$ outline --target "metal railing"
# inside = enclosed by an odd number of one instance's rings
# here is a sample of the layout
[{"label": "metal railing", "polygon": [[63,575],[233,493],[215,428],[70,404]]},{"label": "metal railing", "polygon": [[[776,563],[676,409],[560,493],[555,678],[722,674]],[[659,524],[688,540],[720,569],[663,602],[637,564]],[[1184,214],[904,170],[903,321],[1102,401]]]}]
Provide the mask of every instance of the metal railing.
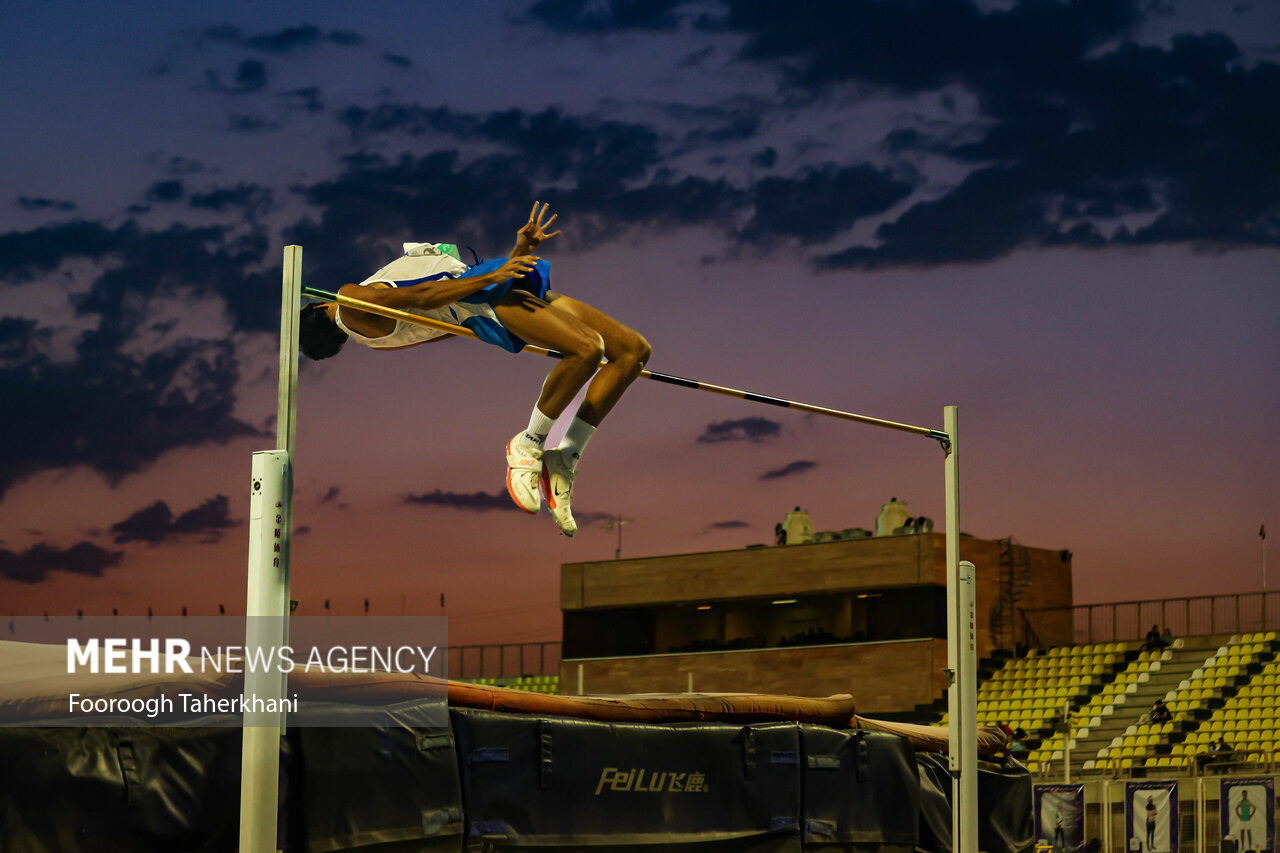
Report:
[{"label": "metal railing", "polygon": [[[1108,763],[1105,767],[1092,766],[1088,769],[1073,768],[1071,775],[1074,782],[1102,779],[1134,779],[1202,777],[1249,774],[1275,775],[1280,764],[1280,754],[1271,749],[1234,749],[1227,753],[1205,752],[1194,754],[1171,755],[1167,753],[1149,752],[1121,757],[1097,759]],[[1063,759],[1037,762],[1037,768],[1032,774],[1036,783],[1052,784],[1061,783],[1063,778]],[[1169,763],[1162,766],[1146,764],[1149,759],[1167,759]]]},{"label": "metal railing", "polygon": [[537,642],[451,646],[448,650],[448,676],[453,679],[472,678],[508,678],[524,676],[555,675],[559,673],[561,653],[561,641],[543,641]]},{"label": "metal railing", "polygon": [[1280,591],[1267,591],[1095,604],[1024,610],[1019,625],[1018,642],[1028,647],[1047,642],[1053,645],[1142,640],[1153,625],[1170,629],[1175,636],[1188,636],[1258,632],[1280,629]]}]

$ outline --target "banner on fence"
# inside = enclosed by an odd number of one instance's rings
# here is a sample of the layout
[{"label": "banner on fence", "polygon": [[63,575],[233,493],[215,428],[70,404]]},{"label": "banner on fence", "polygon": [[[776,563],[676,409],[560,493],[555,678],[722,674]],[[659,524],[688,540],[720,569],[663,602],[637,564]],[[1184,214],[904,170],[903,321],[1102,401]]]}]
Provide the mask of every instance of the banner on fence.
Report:
[{"label": "banner on fence", "polygon": [[1150,782],[1127,782],[1125,787],[1126,829],[1127,850],[1131,853],[1175,853],[1178,849],[1178,806],[1176,781],[1154,781]]},{"label": "banner on fence", "polygon": [[1221,782],[1219,806],[1223,853],[1274,850],[1275,832],[1275,793],[1274,778],[1225,778]]},{"label": "banner on fence", "polygon": [[1051,846],[1054,853],[1073,853],[1084,848],[1084,784],[1061,785],[1037,784],[1034,788],[1034,801],[1037,835],[1040,845]]}]

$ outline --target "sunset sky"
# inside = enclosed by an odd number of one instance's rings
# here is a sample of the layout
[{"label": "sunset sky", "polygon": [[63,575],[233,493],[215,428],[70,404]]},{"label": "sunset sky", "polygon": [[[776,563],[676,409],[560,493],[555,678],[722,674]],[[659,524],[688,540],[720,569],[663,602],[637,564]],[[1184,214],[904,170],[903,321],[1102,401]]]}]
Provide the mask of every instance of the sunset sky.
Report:
[{"label": "sunset sky", "polygon": [[[555,289],[585,300],[641,331],[653,345],[655,370],[940,429],[944,405],[959,405],[964,532],[1074,552],[1077,603],[1259,590],[1262,584],[1262,526],[1280,524],[1280,4],[1258,0],[847,0],[787,4],[761,0],[551,0],[465,3],[122,3],[26,3],[7,10],[0,44],[0,334],[0,602],[8,613],[210,613],[244,608],[250,453],[274,446],[281,247],[302,244],[305,282],[328,290],[367,277],[410,241],[455,242],[488,257],[505,255],[535,199],[549,202],[565,232],[545,247]],[[796,504],[809,509],[818,530],[870,526],[890,496],[943,525],[942,452],[931,440],[638,381],[586,449],[575,501],[583,530],[567,540],[546,516],[526,517],[505,498],[503,444],[525,424],[549,361],[454,340],[397,354],[350,347],[333,361],[301,365],[293,596],[307,609],[433,614],[444,594],[454,643],[557,639],[559,563],[613,557],[620,516],[624,556],[730,549],[772,541],[774,523]],[[1280,585],[1280,548],[1273,548],[1270,586]]]}]

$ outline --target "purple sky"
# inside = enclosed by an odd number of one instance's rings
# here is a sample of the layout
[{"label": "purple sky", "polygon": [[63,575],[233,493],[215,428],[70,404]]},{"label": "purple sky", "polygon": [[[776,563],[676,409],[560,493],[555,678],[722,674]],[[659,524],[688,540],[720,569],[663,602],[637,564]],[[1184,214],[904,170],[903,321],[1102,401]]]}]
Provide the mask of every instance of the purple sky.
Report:
[{"label": "purple sky", "polygon": [[[31,4],[11,11],[0,39],[0,112],[11,118],[0,140],[0,438],[0,600],[14,614],[243,608],[250,452],[273,446],[280,247],[301,242],[306,282],[329,289],[370,275],[408,240],[450,241],[501,256],[535,198],[551,202],[566,232],[546,247],[555,286],[641,330],[654,346],[653,369],[940,429],[944,404],[960,406],[964,531],[1074,552],[1077,602],[1259,590],[1262,524],[1280,527],[1277,366],[1280,362],[1280,6],[1267,2],[1208,4],[1186,0],[722,2],[540,0],[430,8],[417,4]],[[457,643],[557,638],[559,563],[612,557],[617,537],[600,519],[621,514],[625,555],[691,552],[762,544],[792,505],[808,507],[819,530],[871,525],[891,495],[942,524],[942,454],[929,440],[639,381],[587,449],[575,502],[584,527],[574,540],[504,504],[502,444],[525,423],[549,361],[457,341],[398,354],[356,350],[301,370],[294,592],[307,608],[433,613],[443,592]]]}]

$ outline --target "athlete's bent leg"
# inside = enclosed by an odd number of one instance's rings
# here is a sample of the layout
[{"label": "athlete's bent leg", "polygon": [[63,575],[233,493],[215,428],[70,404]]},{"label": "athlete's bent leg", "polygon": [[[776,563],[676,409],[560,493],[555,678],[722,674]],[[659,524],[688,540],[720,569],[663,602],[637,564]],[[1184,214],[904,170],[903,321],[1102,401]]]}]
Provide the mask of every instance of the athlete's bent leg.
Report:
[{"label": "athlete's bent leg", "polygon": [[607,350],[601,334],[580,319],[563,311],[553,310],[549,304],[526,292],[514,290],[492,307],[500,322],[513,333],[528,342],[558,351],[564,356],[549,372],[538,401],[538,409],[553,419],[559,417],[577,393],[591,378]]},{"label": "athlete's bent leg", "polygon": [[625,390],[639,374],[650,354],[650,347],[642,336],[586,303],[558,294],[548,294],[551,308],[583,322],[601,336],[608,363],[599,370],[588,385],[584,400],[576,415],[570,422],[560,446],[544,453],[541,477],[541,491],[549,512],[563,533],[572,536],[578,528],[570,510],[573,486],[581,453],[603,418],[611,410]]},{"label": "athlete's bent leg", "polygon": [[603,340],[605,357],[609,362],[597,372],[591,381],[584,400],[576,416],[590,426],[597,426],[614,406],[627,388],[638,376],[651,355],[651,346],[640,334],[586,303],[561,294],[551,293],[549,297],[551,308],[575,318],[599,334]]}]

